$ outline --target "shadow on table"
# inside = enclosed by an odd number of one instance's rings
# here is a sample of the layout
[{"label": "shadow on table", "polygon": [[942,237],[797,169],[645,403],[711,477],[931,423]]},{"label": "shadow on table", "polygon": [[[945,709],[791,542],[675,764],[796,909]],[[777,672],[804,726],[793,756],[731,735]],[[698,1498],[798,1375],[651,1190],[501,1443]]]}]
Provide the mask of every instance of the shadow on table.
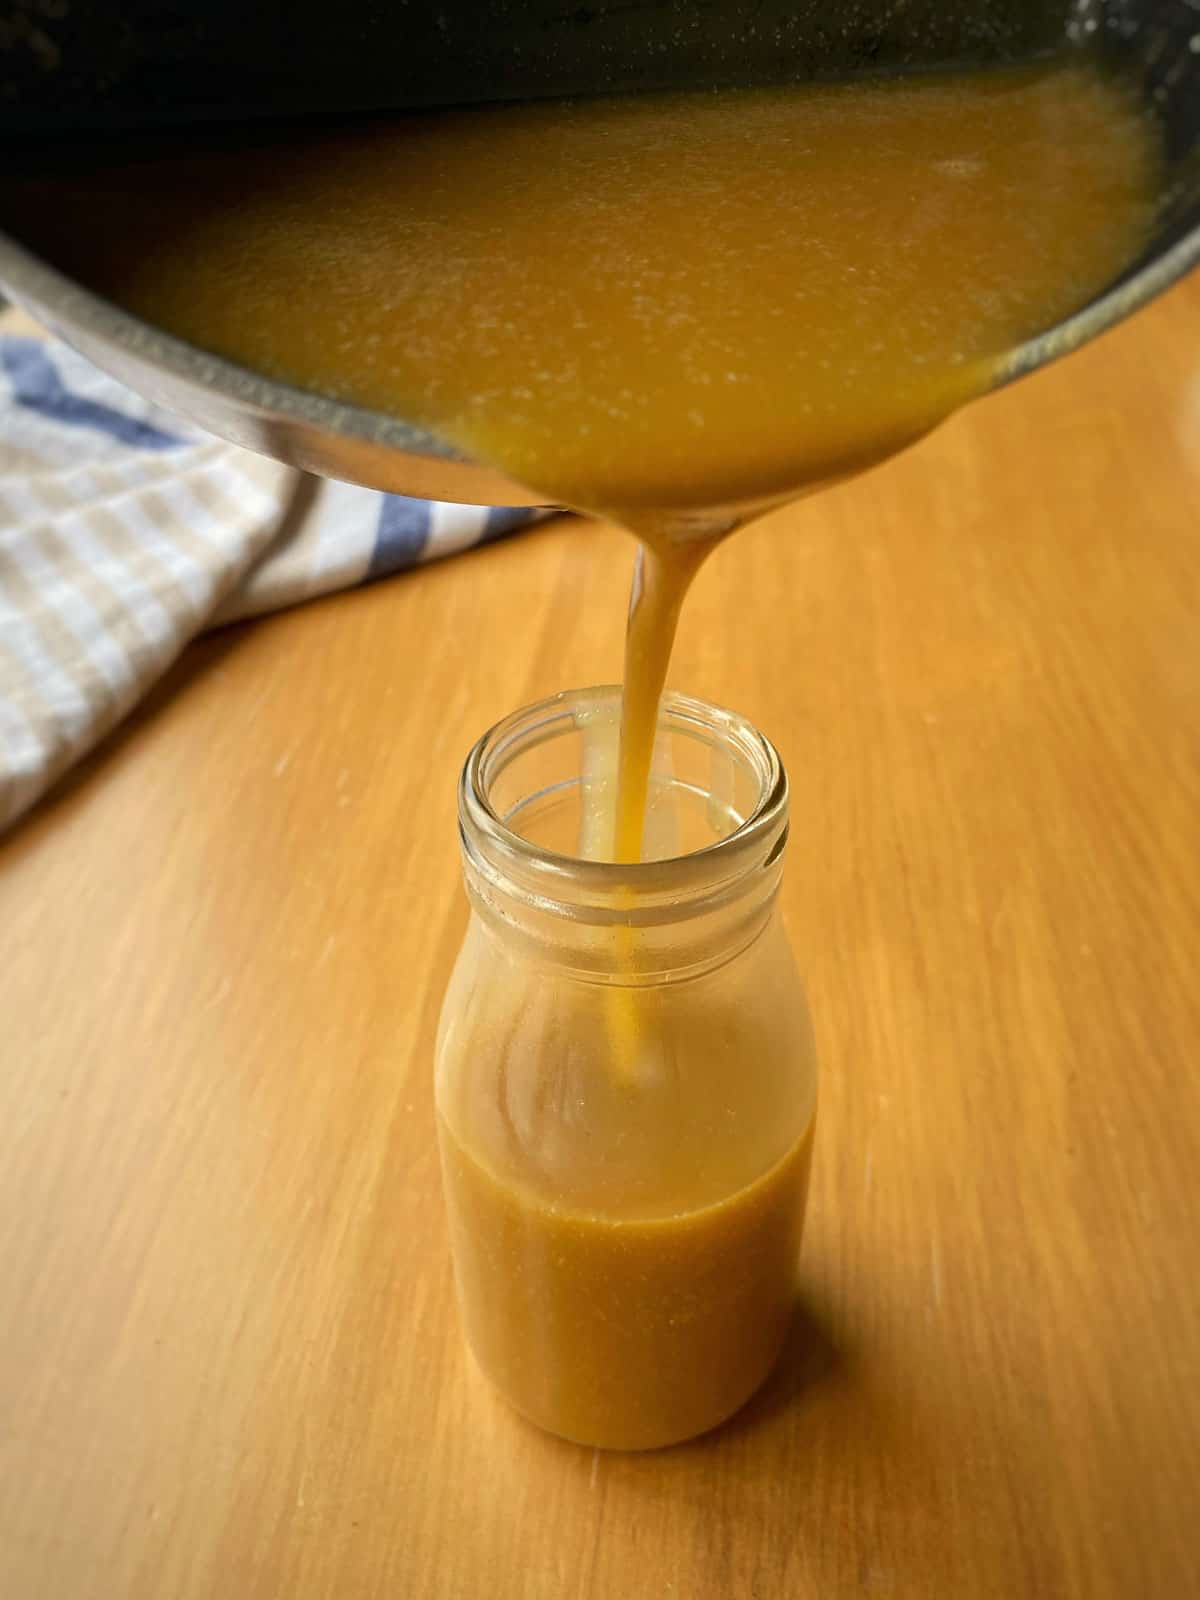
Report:
[{"label": "shadow on table", "polygon": [[732,1418],[694,1444],[702,1446],[710,1439],[715,1441],[745,1430],[753,1430],[773,1416],[789,1411],[820,1385],[847,1373],[850,1362],[849,1352],[837,1344],[832,1324],[815,1299],[799,1294],[784,1345],[773,1371],[759,1391]]},{"label": "shadow on table", "polygon": [[[605,1516],[642,1521],[652,1506],[686,1548],[704,1550],[706,1570],[727,1575],[730,1584],[711,1593],[737,1592],[748,1527],[769,1551],[773,1581],[798,1581],[802,1572],[852,1573],[856,1587],[828,1592],[856,1592],[894,1584],[893,1592],[938,1597],[967,1592],[929,1566],[928,1545],[930,1523],[951,1513],[938,1465],[946,1426],[945,1397],[918,1387],[900,1349],[862,1345],[815,1288],[801,1289],[781,1358],[762,1389],[733,1417],[703,1437],[663,1450],[631,1454],[583,1451],[573,1468],[581,1501],[592,1472],[607,1494]],[[574,1447],[562,1446],[564,1465]]]}]

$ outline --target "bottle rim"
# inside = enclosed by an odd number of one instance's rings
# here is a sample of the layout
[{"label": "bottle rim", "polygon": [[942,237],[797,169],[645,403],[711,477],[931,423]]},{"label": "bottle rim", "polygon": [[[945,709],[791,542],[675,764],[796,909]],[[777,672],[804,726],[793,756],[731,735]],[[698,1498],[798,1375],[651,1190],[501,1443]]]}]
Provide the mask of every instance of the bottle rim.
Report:
[{"label": "bottle rim", "polygon": [[473,746],[463,766],[459,787],[460,834],[466,863],[506,892],[518,891],[549,909],[594,920],[633,922],[673,920],[736,894],[756,870],[774,865],[781,858],[787,837],[788,781],[780,756],[770,740],[739,713],[678,692],[666,691],[659,707],[658,729],[687,733],[734,751],[757,780],[757,795],[747,814],[727,835],[687,854],[636,863],[620,863],[565,855],[532,843],[508,824],[491,799],[497,781],[520,754],[549,739],[578,731],[583,717],[620,708],[621,691],[619,684],[562,691],[514,711],[493,725]]}]

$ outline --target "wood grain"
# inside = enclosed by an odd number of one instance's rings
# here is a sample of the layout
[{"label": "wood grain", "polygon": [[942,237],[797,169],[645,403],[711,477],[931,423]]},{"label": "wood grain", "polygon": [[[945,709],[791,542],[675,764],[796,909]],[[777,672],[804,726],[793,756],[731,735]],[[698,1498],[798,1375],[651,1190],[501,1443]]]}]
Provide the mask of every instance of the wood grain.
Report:
[{"label": "wood grain", "polygon": [[0,1593],[15,1600],[233,1596],[521,1597],[1172,1596],[1200,1593],[1200,1161],[1200,642],[1200,278],[1085,352],[960,416],[895,464],[761,523],[722,549],[701,575],[680,635],[674,682],[746,712],[780,743],[795,789],[785,912],[811,991],[823,1064],[823,1104],[797,1329],[778,1377],[744,1415],[712,1437],[656,1456],[601,1456],[546,1438],[512,1416],[468,1367],[455,1323],[432,1125],[429,1058],[441,991],[463,924],[452,803],[458,762],[484,724],[536,694],[617,675],[630,547],[614,529],[564,522],[423,572],[204,640],[149,709],[0,850]]}]

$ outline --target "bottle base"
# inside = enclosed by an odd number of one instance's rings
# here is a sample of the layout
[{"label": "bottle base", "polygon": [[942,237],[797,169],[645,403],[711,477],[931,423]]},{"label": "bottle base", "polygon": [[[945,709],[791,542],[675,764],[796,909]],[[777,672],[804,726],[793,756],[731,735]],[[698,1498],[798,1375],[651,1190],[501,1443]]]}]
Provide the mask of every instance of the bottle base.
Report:
[{"label": "bottle base", "polygon": [[568,1420],[541,1414],[519,1402],[489,1375],[476,1353],[467,1341],[473,1363],[494,1394],[511,1410],[529,1424],[569,1444],[615,1453],[643,1453],[667,1449],[696,1440],[714,1432],[736,1417],[756,1396],[774,1373],[785,1343],[787,1330],[785,1326],[770,1357],[732,1401],[727,1399],[719,1406],[705,1413],[698,1408],[687,1420],[677,1417],[672,1424],[664,1424],[661,1418],[643,1427],[625,1418],[625,1424],[611,1429],[600,1427],[573,1427]]}]

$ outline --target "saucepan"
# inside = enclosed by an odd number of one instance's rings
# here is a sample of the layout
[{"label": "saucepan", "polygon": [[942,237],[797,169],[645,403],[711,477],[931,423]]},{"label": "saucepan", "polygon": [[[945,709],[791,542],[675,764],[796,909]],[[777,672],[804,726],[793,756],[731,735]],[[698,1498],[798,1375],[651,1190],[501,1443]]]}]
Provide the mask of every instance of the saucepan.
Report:
[{"label": "saucepan", "polygon": [[[827,78],[1035,60],[1082,49],[1133,85],[1161,124],[1166,154],[1154,235],[1138,259],[1096,297],[1015,350],[997,374],[997,384],[1011,381],[1070,351],[1146,303],[1200,260],[1200,0],[907,0],[644,0],[454,3],[300,0],[284,9],[272,0],[137,0],[80,7],[0,0],[0,138],[4,162],[20,166],[63,137],[158,137],[174,124],[324,116],[515,98],[653,88]],[[536,504],[539,495],[399,417],[341,403],[254,373],[179,340],[104,300],[10,233],[0,232],[0,288],[82,353],[130,386],[225,438],[312,472],[414,496],[487,504]]]}]

